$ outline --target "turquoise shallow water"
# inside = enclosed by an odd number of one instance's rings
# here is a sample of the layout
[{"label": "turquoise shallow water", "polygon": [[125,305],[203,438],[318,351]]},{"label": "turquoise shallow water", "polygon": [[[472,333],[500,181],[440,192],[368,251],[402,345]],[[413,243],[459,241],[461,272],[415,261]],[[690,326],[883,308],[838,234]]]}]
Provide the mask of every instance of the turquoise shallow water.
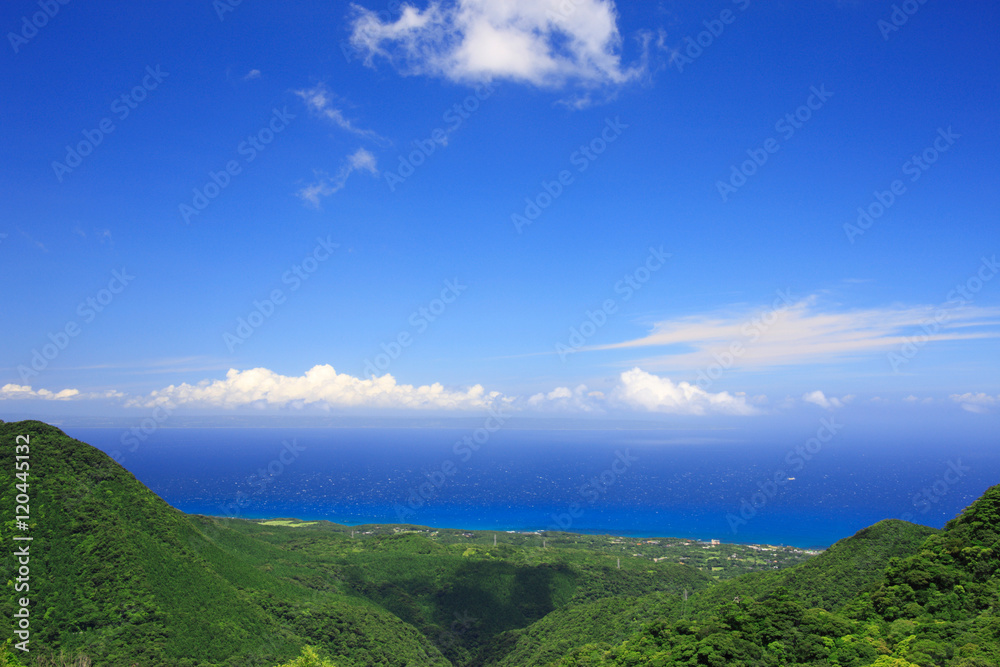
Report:
[{"label": "turquoise shallow water", "polygon": [[141,440],[120,429],[67,428],[68,433],[111,454],[157,494],[184,512],[225,516],[324,519],[346,524],[402,522],[440,527],[528,531],[554,529],[635,536],[671,536],[739,542],[826,546],[884,518],[903,518],[938,528],[1000,479],[1000,458],[991,446],[973,443],[964,446],[927,444],[904,453],[861,440],[839,439],[810,454],[797,439],[750,442],[673,442],[654,431],[499,431],[481,444],[462,440],[472,432],[453,429],[160,429]]}]

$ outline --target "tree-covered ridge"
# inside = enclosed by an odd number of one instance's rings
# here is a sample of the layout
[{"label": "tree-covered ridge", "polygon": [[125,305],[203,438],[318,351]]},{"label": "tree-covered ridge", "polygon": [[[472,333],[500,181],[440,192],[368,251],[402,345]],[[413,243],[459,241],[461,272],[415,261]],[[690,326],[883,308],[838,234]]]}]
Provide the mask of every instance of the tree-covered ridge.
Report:
[{"label": "tree-covered ridge", "polygon": [[[6,519],[13,515],[13,444],[16,434],[31,438],[32,552],[32,655],[86,655],[98,665],[270,665],[294,659],[304,646],[312,646],[340,666],[472,664],[495,635],[528,625],[566,604],[617,595],[674,594],[709,586],[711,578],[694,568],[636,558],[622,560],[569,543],[553,548],[487,542],[481,537],[431,536],[398,528],[353,538],[349,529],[324,522],[312,524],[260,522],[193,516],[174,510],[103,453],[39,421],[0,425],[0,499]],[[16,597],[10,581],[0,604],[7,634]],[[0,538],[8,542],[14,526],[3,523]],[[8,549],[3,560],[8,573],[14,570]]]},{"label": "tree-covered ridge", "polygon": [[[13,514],[13,441],[18,434],[31,437],[31,541],[32,657],[62,653],[87,655],[97,665],[183,666],[208,665],[268,665],[293,656],[312,639],[308,633],[315,624],[299,618],[300,612],[281,617],[259,602],[263,596],[283,599],[297,612],[316,601],[316,594],[306,587],[270,576],[242,558],[232,558],[233,546],[241,543],[249,552],[263,547],[211,522],[199,521],[170,507],[103,453],[41,422],[0,423],[0,502],[6,519]],[[312,610],[312,618],[328,618],[322,633],[339,635],[339,629],[362,640],[351,642],[358,661],[341,664],[367,664],[369,658],[392,659],[382,664],[448,664],[438,649],[418,632],[387,611],[362,599],[329,597]],[[5,637],[11,636],[11,614],[17,597],[9,580],[0,605]],[[15,527],[5,519],[0,537],[7,544]],[[11,550],[3,550],[5,572],[15,571]]]},{"label": "tree-covered ridge", "polygon": [[598,655],[613,648],[657,619],[670,623],[710,617],[715,610],[738,597],[741,601],[766,598],[782,591],[793,601],[806,608],[827,606],[833,609],[849,601],[881,580],[882,572],[892,557],[905,553],[915,553],[928,535],[936,533],[934,529],[898,521],[883,521],[837,544],[801,565],[787,569],[750,574],[717,583],[706,589],[694,591],[686,601],[676,596],[657,596],[621,597],[602,599],[590,605],[570,605],[551,614],[530,627],[503,635],[506,644],[497,663],[507,665],[545,665],[588,644],[587,651]]},{"label": "tree-covered ridge", "polygon": [[701,609],[733,599],[737,596],[763,598],[784,587],[802,606],[836,610],[882,579],[885,569],[893,557],[917,552],[928,537],[939,532],[935,529],[890,518],[861,530],[852,537],[841,540],[822,553],[797,567],[775,571],[749,574],[734,580],[723,582],[697,599],[695,607]]},{"label": "tree-covered ridge", "polygon": [[[60,654],[103,665],[184,666],[245,665],[311,667],[378,665],[791,665],[1000,667],[997,566],[1000,487],[993,488],[941,531],[897,521],[882,521],[793,568],[774,570],[776,558],[799,559],[793,551],[758,549],[768,556],[744,566],[769,569],[737,577],[713,564],[725,552],[736,562],[754,549],[595,536],[468,533],[408,526],[345,527],[325,522],[251,521],[187,515],[174,510],[103,453],[40,422],[0,423],[0,538],[10,543],[14,503],[13,436],[31,435],[32,657],[42,664]],[[0,611],[9,620],[17,597],[9,580]],[[0,647],[0,665],[17,665],[24,654]],[[3,561],[9,573],[15,567],[7,549]]]},{"label": "tree-covered ridge", "polygon": [[[600,642],[577,647],[553,665],[733,665],[751,667],[798,665],[840,665],[844,667],[997,667],[1000,663],[1000,584],[996,551],[1000,513],[1000,486],[994,486],[941,531],[929,535],[911,556],[890,558],[879,579],[850,599],[834,600],[837,611],[808,606],[801,601],[814,599],[816,593],[808,589],[811,581],[823,582],[841,568],[843,557],[864,546],[852,538],[812,561],[765,580],[752,576],[720,584],[705,593],[698,612],[686,618],[657,620],[612,648]],[[855,536],[867,540],[874,533],[904,529],[883,522]],[[729,600],[718,600],[720,591],[730,592],[741,587],[748,593]],[[777,581],[794,588],[769,586]]]}]

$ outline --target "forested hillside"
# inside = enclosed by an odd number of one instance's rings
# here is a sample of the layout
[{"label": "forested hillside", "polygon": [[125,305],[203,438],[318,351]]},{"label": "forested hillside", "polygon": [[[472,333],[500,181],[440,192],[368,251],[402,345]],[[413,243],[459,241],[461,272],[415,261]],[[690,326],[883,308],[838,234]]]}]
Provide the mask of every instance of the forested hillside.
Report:
[{"label": "forested hillside", "polygon": [[[872,534],[899,532],[897,526],[883,522],[838,545],[823,557],[768,578],[749,577],[721,584],[704,595],[715,604],[701,604],[697,614],[657,620],[615,646],[595,642],[572,650],[557,665],[744,665],[751,666],[826,665],[892,667],[928,666],[969,667],[995,667],[1000,664],[1000,583],[997,576],[1000,515],[1000,486],[994,486],[942,531],[929,535],[911,555],[890,557],[880,577],[851,596],[837,594],[834,572],[849,569],[851,551],[871,554],[855,541],[870,540]],[[827,608],[809,606],[819,598],[829,598]]]},{"label": "forested hillside", "polygon": [[[0,501],[4,514],[0,539],[9,546],[14,533],[31,535],[31,657],[53,654],[86,655],[98,665],[271,665],[294,657],[309,644],[341,665],[433,665],[474,663],[482,648],[497,634],[528,625],[571,601],[656,592],[679,594],[708,586],[712,579],[693,567],[625,558],[620,569],[614,556],[564,544],[559,548],[532,548],[459,537],[454,530],[438,539],[400,527],[356,532],[329,523],[259,522],[190,516],[173,509],[102,452],[40,422],[0,423]],[[30,491],[32,509],[29,531],[18,531],[13,520],[15,504],[14,440],[17,435],[30,436]],[[10,579],[0,605],[5,637],[12,637],[14,608],[20,596]],[[4,572],[17,572],[12,548],[3,550]]]},{"label": "forested hillside", "polygon": [[[701,569],[633,553],[638,542],[561,534],[550,537],[473,533],[406,526],[343,527],[325,522],[235,520],[186,515],[169,506],[103,453],[40,422],[0,423],[0,500],[3,543],[10,546],[13,535],[30,535],[30,592],[15,592],[12,573],[0,605],[6,638],[12,636],[19,597],[30,596],[31,654],[16,650],[9,640],[0,656],[0,665],[47,664],[57,654],[80,664],[201,667],[220,665],[549,665],[791,665],[1000,667],[997,570],[1000,487],[994,487],[942,531],[897,521],[883,521],[792,567],[738,575],[712,566],[711,548],[688,544],[692,555],[703,553]],[[15,525],[14,437],[30,435],[30,524],[26,532]],[[3,550],[4,572],[17,572],[12,548]]]}]

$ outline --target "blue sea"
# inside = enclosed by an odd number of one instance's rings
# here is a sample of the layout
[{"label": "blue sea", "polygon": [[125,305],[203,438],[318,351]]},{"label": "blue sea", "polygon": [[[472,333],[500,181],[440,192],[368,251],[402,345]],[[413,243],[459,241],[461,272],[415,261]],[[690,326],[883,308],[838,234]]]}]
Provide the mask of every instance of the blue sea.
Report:
[{"label": "blue sea", "polygon": [[407,523],[437,527],[523,531],[550,530],[634,536],[663,536],[810,547],[824,547],[884,518],[900,518],[939,528],[1000,479],[1000,456],[992,443],[949,444],[876,442],[840,437],[825,443],[780,437],[757,441],[727,439],[724,434],[647,430],[503,430],[490,434],[472,429],[395,428],[161,428],[141,439],[120,428],[65,428],[67,433],[108,453],[169,504],[187,513],[250,518],[324,519],[342,524]]}]

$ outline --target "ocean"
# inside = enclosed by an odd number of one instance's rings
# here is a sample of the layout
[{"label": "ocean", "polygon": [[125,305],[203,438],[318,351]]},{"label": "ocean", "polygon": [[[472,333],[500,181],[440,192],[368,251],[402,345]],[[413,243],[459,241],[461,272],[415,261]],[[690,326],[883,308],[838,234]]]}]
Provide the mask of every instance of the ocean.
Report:
[{"label": "ocean", "polygon": [[184,512],[229,517],[323,519],[343,524],[406,523],[436,527],[520,531],[552,530],[633,536],[663,536],[823,548],[884,518],[899,518],[939,528],[1000,479],[1000,455],[991,444],[946,445],[867,442],[862,438],[737,440],[715,432],[676,432],[653,430],[500,430],[399,428],[159,428],[148,434],[117,428],[64,428],[68,434],[110,454],[165,501]]}]

